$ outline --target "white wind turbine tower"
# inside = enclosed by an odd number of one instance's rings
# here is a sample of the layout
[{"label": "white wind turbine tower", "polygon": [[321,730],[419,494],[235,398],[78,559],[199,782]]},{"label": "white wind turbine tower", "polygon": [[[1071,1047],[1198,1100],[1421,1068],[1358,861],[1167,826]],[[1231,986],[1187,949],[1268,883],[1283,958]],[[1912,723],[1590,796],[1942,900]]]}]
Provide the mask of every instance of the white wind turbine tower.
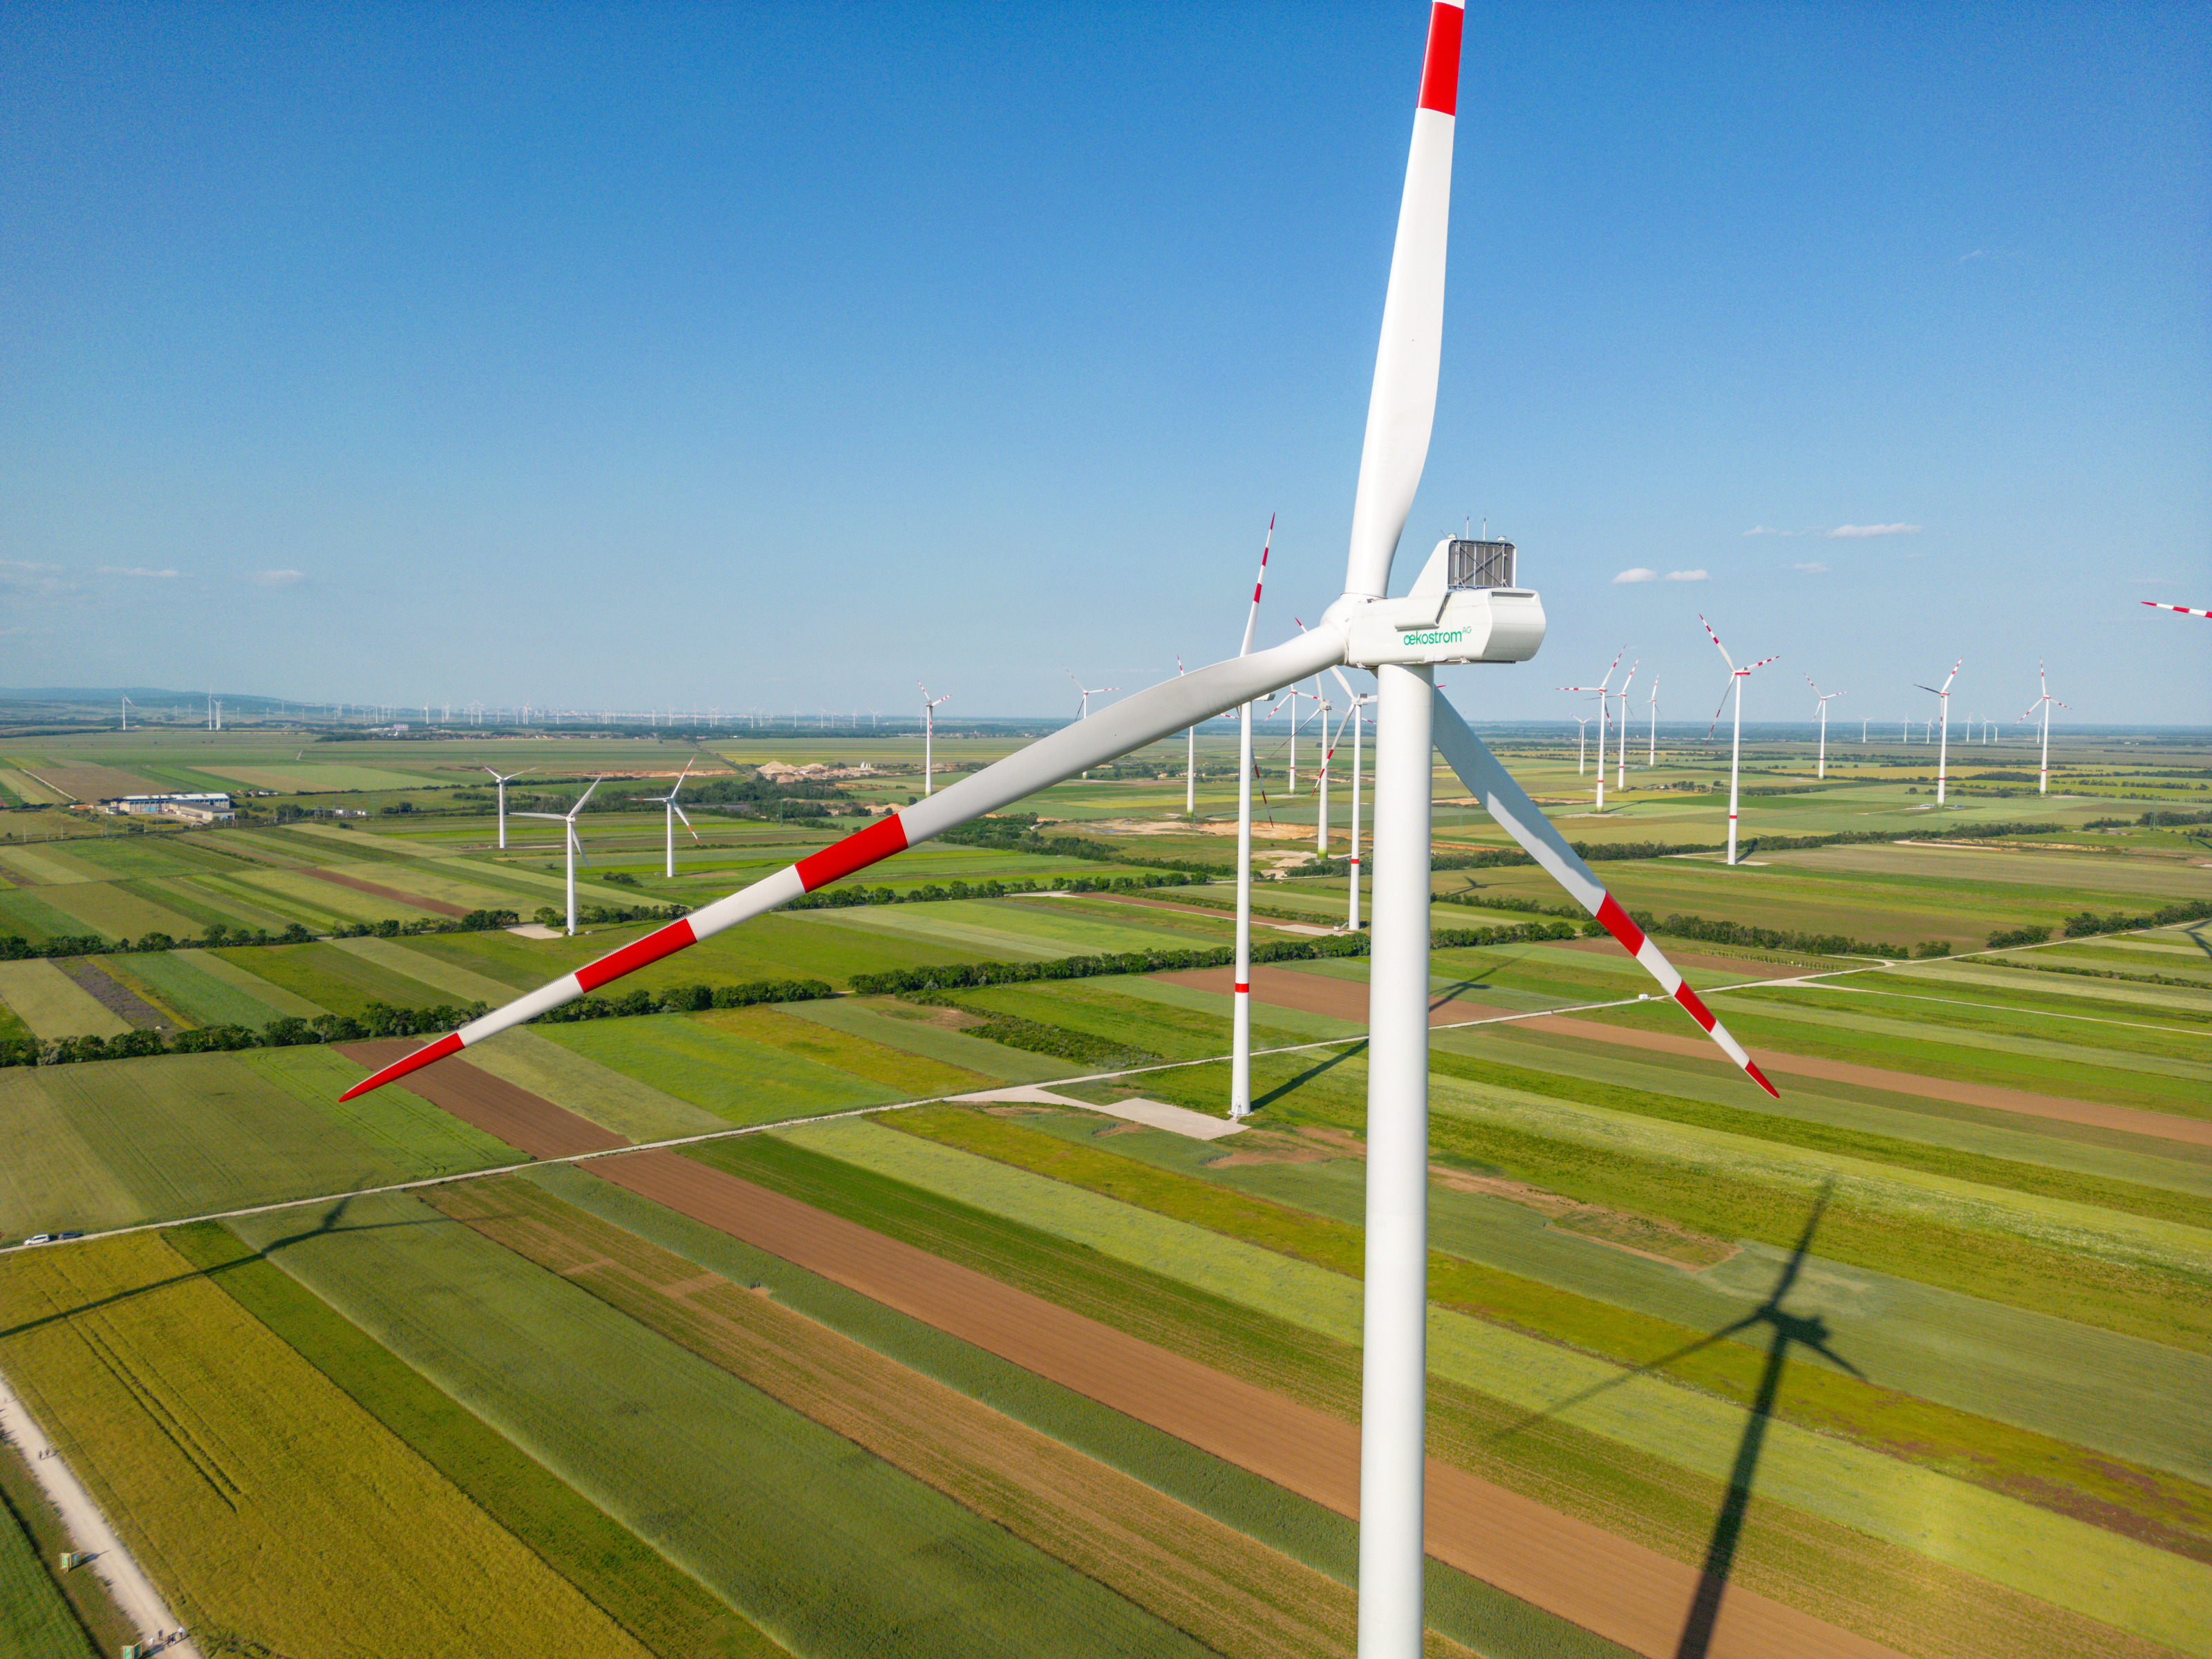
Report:
[{"label": "white wind turbine tower", "polygon": [[[1239,708],[1238,828],[1236,870],[1237,894],[1232,995],[1232,1045],[1230,1117],[1239,1120],[1250,1114],[1250,966],[1253,745],[1251,699],[1246,698]],[[1276,517],[1271,514],[1237,659],[1250,659]]]},{"label": "white wind turbine tower", "polygon": [[499,849],[507,848],[507,811],[505,804],[504,791],[506,783],[527,774],[529,768],[513,775],[500,775],[489,766],[481,768],[495,778],[496,787],[498,823],[497,831]]},{"label": "white wind turbine tower", "polygon": [[1546,624],[1539,595],[1514,586],[1510,544],[1444,540],[1404,596],[1387,598],[1395,552],[1424,468],[1436,402],[1462,10],[1451,0],[1434,0],[1355,500],[1344,591],[1310,634],[1157,684],[1035,743],[799,861],[670,923],[419,1048],[344,1091],[352,1099],[732,927],[1069,777],[1339,663],[1372,670],[1379,681],[1363,1307],[1358,1648],[1363,1659],[1420,1659],[1423,1642],[1430,837],[1435,750],[1510,835],[1626,948],[1755,1082],[1773,1093],[1757,1067],[1432,684],[1437,663],[1528,661],[1540,646]]},{"label": "white wind turbine tower", "polygon": [[135,706],[127,695],[121,695],[121,730],[125,732],[129,731],[128,717],[130,709]]},{"label": "white wind turbine tower", "polygon": [[1578,726],[1578,776],[1586,775],[1587,727],[1591,717],[1571,717],[1575,719]]},{"label": "white wind turbine tower", "polygon": [[1827,715],[1826,702],[1844,694],[1839,693],[1820,694],[1815,683],[1808,676],[1808,684],[1814,691],[1817,699],[1820,726],[1819,757],[1816,777],[1825,779],[1825,742]]},{"label": "white wind turbine tower", "polygon": [[[1734,665],[1708,621],[1700,614],[1698,618],[1729,669],[1729,687],[1735,697],[1726,862],[1731,867],[1737,863],[1737,836],[1739,808],[1740,757],[1742,684],[1751,673],[1778,659],[1778,653],[1740,670]],[[1716,726],[1720,711],[1727,707],[1729,690],[1724,690],[1723,701],[1713,719]],[[1713,727],[1709,726],[1709,739]]]},{"label": "white wind turbine tower", "polygon": [[933,793],[933,709],[950,699],[951,693],[931,701],[925,684],[917,682],[923,698],[922,709],[925,728],[925,796]]},{"label": "white wind turbine tower", "polygon": [[668,794],[663,797],[631,798],[634,801],[662,804],[665,808],[665,877],[672,880],[676,875],[674,829],[677,820],[681,819],[696,844],[704,845],[688,817],[683,811],[678,799],[682,786],[696,758],[696,754],[686,764]]},{"label": "white wind turbine tower", "polygon": [[1647,701],[1647,706],[1650,711],[1649,744],[1647,757],[1647,769],[1656,768],[1656,732],[1658,679],[1656,673],[1651,682],[1650,695]]},{"label": "white wind turbine tower", "polygon": [[[1195,727],[1194,724],[1186,729],[1187,748],[1186,785],[1186,817],[1195,821]],[[1176,658],[1178,678],[1183,677],[1187,672],[1179,653]]]},{"label": "white wind turbine tower", "polygon": [[2047,794],[2048,777],[2048,737],[2050,710],[2052,705],[2070,709],[2070,706],[2053,697],[2048,691],[2045,664],[2039,660],[2039,696],[2019,719],[2016,724],[2035,716],[2040,709],[2042,729],[2039,794]]},{"label": "white wind turbine tower", "polygon": [[[1068,678],[1077,685],[1080,697],[1078,725],[1088,719],[1088,697],[1093,696],[1121,690],[1117,687],[1087,689],[1083,687],[1072,671],[1068,671]],[[1087,780],[1087,769],[1080,775]]]},{"label": "white wind turbine tower", "polygon": [[581,852],[575,819],[601,780],[596,777],[567,814],[516,812],[515,817],[547,819],[562,823],[565,828],[566,867],[566,933],[572,937],[577,930],[577,908],[576,894],[577,866]]},{"label": "white wind turbine tower", "polygon": [[1620,736],[1616,749],[1616,789],[1625,792],[1626,748],[1630,717],[1630,685],[1640,665],[1640,659],[1633,662],[1627,676],[1624,680],[1621,692],[1616,695],[1622,704],[1621,717],[1619,724]]},{"label": "white wind turbine tower", "polygon": [[1948,702],[1951,686],[1963,662],[1963,659],[1957,660],[1941,688],[1918,685],[1918,689],[1929,691],[1939,698],[1940,744],[1939,750],[1936,804],[1939,808],[1945,804],[1947,783],[1948,733]]}]

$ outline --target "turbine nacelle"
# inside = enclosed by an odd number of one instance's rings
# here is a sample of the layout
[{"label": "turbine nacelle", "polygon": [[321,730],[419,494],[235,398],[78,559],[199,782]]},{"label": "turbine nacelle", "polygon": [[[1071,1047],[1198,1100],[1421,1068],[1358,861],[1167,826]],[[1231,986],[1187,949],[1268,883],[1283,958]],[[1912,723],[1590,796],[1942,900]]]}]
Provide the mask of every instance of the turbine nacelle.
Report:
[{"label": "turbine nacelle", "polygon": [[1513,545],[1448,538],[1439,542],[1408,593],[1400,599],[1365,599],[1347,593],[1325,613],[1322,623],[1340,629],[1346,641],[1346,661],[1351,665],[1370,668],[1385,664],[1408,665],[1480,662],[1517,663],[1533,659],[1544,641],[1547,624],[1540,599],[1535,591],[1513,586]]}]

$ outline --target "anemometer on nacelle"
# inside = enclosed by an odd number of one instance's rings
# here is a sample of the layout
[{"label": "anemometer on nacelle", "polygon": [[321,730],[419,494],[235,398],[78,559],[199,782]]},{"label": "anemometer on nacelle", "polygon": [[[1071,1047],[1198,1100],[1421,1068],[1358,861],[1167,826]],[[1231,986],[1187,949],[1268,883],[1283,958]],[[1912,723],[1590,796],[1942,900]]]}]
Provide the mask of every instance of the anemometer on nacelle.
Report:
[{"label": "anemometer on nacelle", "polygon": [[1354,610],[1346,617],[1347,662],[1356,666],[1474,662],[1519,662],[1532,658],[1544,640],[1547,620],[1537,592],[1514,586],[1516,550],[1510,542],[1447,538],[1439,543],[1409,592],[1401,599],[1376,600]]}]

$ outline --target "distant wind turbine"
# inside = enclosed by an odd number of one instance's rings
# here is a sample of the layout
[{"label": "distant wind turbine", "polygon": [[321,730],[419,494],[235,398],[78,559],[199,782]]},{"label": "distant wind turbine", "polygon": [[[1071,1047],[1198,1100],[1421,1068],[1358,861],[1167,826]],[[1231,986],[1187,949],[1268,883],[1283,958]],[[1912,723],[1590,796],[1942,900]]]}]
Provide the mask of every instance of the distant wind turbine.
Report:
[{"label": "distant wind turbine", "polygon": [[514,775],[500,775],[487,766],[481,768],[495,778],[497,787],[498,846],[501,850],[507,848],[507,812],[505,805],[504,787],[506,783],[526,775],[529,769]]},{"label": "distant wind turbine", "polygon": [[1647,769],[1656,768],[1656,732],[1658,679],[1656,674],[1653,678],[1647,705],[1650,710],[1649,751],[1647,757]]},{"label": "distant wind turbine", "polygon": [[1630,715],[1630,686],[1640,665],[1640,659],[1633,662],[1627,676],[1624,678],[1622,690],[1617,696],[1622,705],[1620,729],[1620,740],[1616,748],[1616,787],[1625,792],[1626,747]]},{"label": "distant wind turbine", "polygon": [[1600,685],[1595,688],[1580,685],[1557,687],[1563,691],[1595,694],[1599,712],[1595,718],[1600,726],[1600,738],[1596,762],[1595,805],[1597,811],[1603,811],[1609,690],[1612,675],[1617,669],[1620,654],[1625,654],[1625,651],[1617,653]]},{"label": "distant wind turbine", "polygon": [[933,786],[933,709],[950,699],[950,694],[931,700],[925,685],[917,681],[923,698],[922,708],[925,727],[925,795],[932,793]]},{"label": "distant wind turbine", "polygon": [[674,830],[677,820],[681,819],[688,831],[692,834],[696,844],[704,845],[688,817],[683,811],[678,799],[682,787],[696,759],[696,755],[685,765],[668,794],[663,797],[631,798],[635,801],[663,804],[665,808],[665,877],[671,880],[676,877]]},{"label": "distant wind turbine", "polygon": [[515,817],[540,818],[560,822],[565,825],[566,865],[566,933],[573,937],[577,928],[576,884],[578,862],[582,854],[576,827],[576,817],[601,780],[596,777],[567,814],[533,812],[516,812]]},{"label": "distant wind turbine", "polygon": [[1734,735],[1732,739],[1731,781],[1728,820],[1726,864],[1732,866],[1737,863],[1741,702],[1743,681],[1756,670],[1778,659],[1778,653],[1741,669],[1735,666],[1708,621],[1699,613],[1699,619],[1729,671],[1729,685],[1707,732],[1709,739],[1720,712],[1727,706],[1729,691],[1735,694]]},{"label": "distant wind turbine", "polygon": [[[1253,744],[1251,700],[1239,705],[1239,770],[1235,951],[1232,985],[1232,1059],[1230,1115],[1233,1120],[1249,1116],[1251,1111],[1250,968]],[[1251,655],[1276,518],[1271,512],[1238,657]]]},{"label": "distant wind turbine", "polygon": [[1963,658],[1957,662],[1940,689],[1919,684],[1918,688],[1938,696],[1941,738],[1939,750],[1936,804],[1940,808],[1946,800],[1948,743],[1948,702],[1951,686],[1963,662]]},{"label": "distant wind turbine", "polygon": [[1587,775],[1587,727],[1590,721],[1590,717],[1571,717],[1576,720],[1578,728],[1578,776]]},{"label": "distant wind turbine", "polygon": [[1819,760],[1816,777],[1825,779],[1825,740],[1827,719],[1826,702],[1845,694],[1840,693],[1820,694],[1815,683],[1808,676],[1808,684],[1814,691],[1818,702],[1820,726]]},{"label": "distant wind turbine", "polygon": [[2039,794],[2047,794],[2048,777],[2048,738],[2050,710],[2052,705],[2070,709],[2070,706],[2051,696],[2048,690],[2044,662],[2039,660],[2039,696],[2019,719],[2018,723],[2035,716],[2039,709],[2041,714],[2041,754]]}]

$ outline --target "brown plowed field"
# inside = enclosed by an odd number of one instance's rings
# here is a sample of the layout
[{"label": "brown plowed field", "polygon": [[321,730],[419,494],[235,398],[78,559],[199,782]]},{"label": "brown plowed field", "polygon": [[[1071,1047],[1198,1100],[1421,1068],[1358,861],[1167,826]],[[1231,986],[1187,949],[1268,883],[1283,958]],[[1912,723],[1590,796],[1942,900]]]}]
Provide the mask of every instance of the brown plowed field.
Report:
[{"label": "brown plowed field", "polygon": [[453,918],[459,918],[469,914],[465,907],[405,892],[325,868],[305,866],[301,872],[361,892]]},{"label": "brown plowed field", "polygon": [[[986,1275],[668,1151],[593,1160],[586,1168],[617,1184],[967,1341],[1349,1517],[1358,1515],[1358,1428],[1012,1287]],[[1651,1659],[1674,1656],[1698,1581],[1697,1570],[1434,1459],[1427,1460],[1425,1528],[1430,1555]],[[413,1073],[403,1086],[536,1157],[557,1157],[626,1144],[608,1130],[455,1059]],[[1744,1588],[1729,1588],[1708,1653],[1716,1659],[1896,1659],[1892,1650]],[[340,1051],[366,1066],[381,1066],[416,1045],[402,1039],[343,1045]]]},{"label": "brown plowed field", "polygon": [[[1829,1059],[1753,1048],[1747,1050],[1763,1070],[2056,1121],[2088,1125],[2184,1143],[2212,1146],[2212,1122],[2103,1103],[2078,1101],[1999,1086],[1903,1073]],[[1258,1002],[1363,1023],[1367,1016],[1367,987],[1360,982],[1264,966],[1253,969],[1253,997]],[[1511,1028],[1695,1059],[1724,1060],[1718,1049],[1702,1036],[1650,1032],[1560,1015],[1528,1015],[1514,1019]],[[1431,1026],[1443,1026],[1506,1015],[1515,1011],[1441,997],[1430,1006]],[[1231,995],[1234,985],[1231,969],[1188,970],[1152,976],[1167,981]]]},{"label": "brown plowed field", "polygon": [[[417,1070],[395,1086],[408,1090],[452,1115],[536,1158],[562,1158],[629,1145],[625,1139],[537,1095],[454,1058]],[[420,1038],[393,1038],[338,1045],[337,1051],[372,1071],[390,1064],[423,1045]]]}]

